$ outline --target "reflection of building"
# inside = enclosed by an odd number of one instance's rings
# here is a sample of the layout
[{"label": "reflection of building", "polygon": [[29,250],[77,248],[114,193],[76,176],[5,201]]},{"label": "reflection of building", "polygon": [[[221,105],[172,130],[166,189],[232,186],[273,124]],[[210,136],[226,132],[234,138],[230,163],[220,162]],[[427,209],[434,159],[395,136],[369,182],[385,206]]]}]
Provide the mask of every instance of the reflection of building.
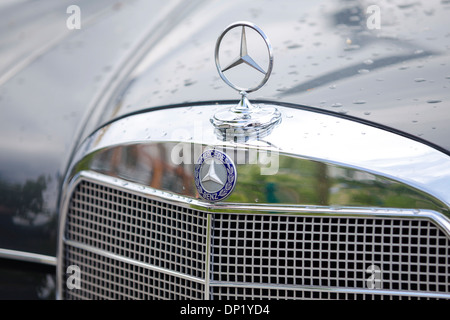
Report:
[{"label": "reflection of building", "polygon": [[145,145],[141,144],[116,147],[110,149],[98,151],[99,155],[95,157],[91,165],[95,170],[109,175],[131,180],[136,181],[144,185],[163,190],[176,190],[181,194],[192,195],[194,191],[191,181],[192,179],[193,165],[184,163],[178,164],[174,164],[170,159],[172,148],[165,145],[159,144]]}]

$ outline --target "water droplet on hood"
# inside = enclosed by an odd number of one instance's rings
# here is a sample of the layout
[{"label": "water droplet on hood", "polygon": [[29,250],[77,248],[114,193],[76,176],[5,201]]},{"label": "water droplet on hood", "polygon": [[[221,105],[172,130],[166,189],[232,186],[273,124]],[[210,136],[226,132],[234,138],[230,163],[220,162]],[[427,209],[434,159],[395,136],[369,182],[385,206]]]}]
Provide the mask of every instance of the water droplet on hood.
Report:
[{"label": "water droplet on hood", "polygon": [[427,81],[423,78],[415,78],[414,81],[417,82],[424,82]]},{"label": "water droplet on hood", "polygon": [[359,49],[361,47],[358,45],[351,45],[347,46],[345,49],[344,47],[344,51],[351,51]]},{"label": "water droplet on hood", "polygon": [[295,49],[300,48],[303,46],[299,44],[293,44],[286,47],[289,49]]},{"label": "water droplet on hood", "polygon": [[184,86],[190,86],[196,83],[197,82],[190,79],[186,79],[184,82]]},{"label": "water droplet on hood", "polygon": [[433,104],[443,102],[441,100],[433,99],[429,99],[431,100],[427,100],[427,103]]}]

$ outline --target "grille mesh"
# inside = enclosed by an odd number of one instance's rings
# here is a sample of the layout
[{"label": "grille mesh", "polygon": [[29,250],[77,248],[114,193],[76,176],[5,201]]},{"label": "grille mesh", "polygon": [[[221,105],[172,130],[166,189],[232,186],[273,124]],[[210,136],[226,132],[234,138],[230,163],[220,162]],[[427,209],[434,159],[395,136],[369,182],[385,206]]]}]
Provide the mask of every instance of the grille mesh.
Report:
[{"label": "grille mesh", "polygon": [[81,289],[66,289],[65,294],[65,299],[138,299],[142,300],[149,299],[169,299],[173,300],[186,299],[204,299],[204,284],[199,283],[180,278],[117,260],[109,258],[81,249],[65,245],[66,258],[66,264],[75,265],[81,269],[80,276]]},{"label": "grille mesh", "polygon": [[[134,192],[98,183],[81,180],[75,189],[69,202],[64,236],[67,241],[63,247],[64,269],[73,264],[81,268],[81,289],[70,290],[63,286],[63,299],[248,299],[393,299],[412,298],[393,295],[359,293],[306,290],[305,287],[335,288],[352,290],[367,289],[370,273],[365,271],[372,265],[381,269],[381,290],[397,290],[414,293],[450,293],[450,239],[430,221],[416,219],[351,217],[309,217],[300,215],[248,214],[212,214],[209,226],[207,213],[154,200]],[[207,275],[207,238],[211,236],[210,271]],[[208,280],[210,284],[210,296],[204,296]],[[270,285],[285,286],[282,288],[261,288]],[[77,243],[84,245],[80,247],[70,245]],[[193,282],[190,276],[199,279]],[[115,259],[115,255],[126,259]]]},{"label": "grille mesh", "polygon": [[[66,239],[130,259],[190,276],[204,279],[206,266],[206,231],[207,221],[206,214],[188,209],[149,199],[138,195],[86,181],[82,181],[77,187],[73,194],[68,210],[65,235]],[[73,259],[71,248],[66,255],[67,265],[80,263],[78,259]],[[95,268],[88,271],[96,273],[102,272],[102,268]],[[100,261],[104,263],[102,258],[96,259],[92,258],[93,262]]]},{"label": "grille mesh", "polygon": [[[444,293],[450,292],[450,250],[449,239],[434,225],[426,220],[348,218],[260,215],[246,215],[225,214],[214,216],[212,243],[212,279],[219,282],[246,283],[346,288],[365,289],[369,288],[367,281],[374,273],[365,271],[373,265],[380,269],[380,290],[399,290]],[[220,298],[252,297],[257,289],[240,289],[239,293],[234,289],[219,287],[213,291]],[[281,292],[280,298],[289,293]]]}]

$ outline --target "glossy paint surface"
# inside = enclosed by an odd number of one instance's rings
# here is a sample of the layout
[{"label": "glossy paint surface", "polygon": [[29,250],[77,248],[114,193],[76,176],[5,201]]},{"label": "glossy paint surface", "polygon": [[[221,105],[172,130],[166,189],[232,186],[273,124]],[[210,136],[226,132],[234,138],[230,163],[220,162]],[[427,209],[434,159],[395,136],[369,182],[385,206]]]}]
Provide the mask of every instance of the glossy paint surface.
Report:
[{"label": "glossy paint surface", "polygon": [[55,272],[55,268],[33,263],[27,263],[5,259],[0,259],[0,300],[44,300],[55,299],[56,285]]},{"label": "glossy paint surface", "polygon": [[61,181],[73,148],[77,140],[77,134],[93,106],[109,83],[152,28],[174,7],[175,2],[163,2],[134,1],[123,3],[115,3],[108,1],[79,1],[75,3],[81,8],[81,29],[69,30],[65,24],[69,16],[66,11],[73,1],[24,1],[0,3],[0,203],[0,248],[32,252],[54,256],[56,251],[56,232],[58,199]]}]

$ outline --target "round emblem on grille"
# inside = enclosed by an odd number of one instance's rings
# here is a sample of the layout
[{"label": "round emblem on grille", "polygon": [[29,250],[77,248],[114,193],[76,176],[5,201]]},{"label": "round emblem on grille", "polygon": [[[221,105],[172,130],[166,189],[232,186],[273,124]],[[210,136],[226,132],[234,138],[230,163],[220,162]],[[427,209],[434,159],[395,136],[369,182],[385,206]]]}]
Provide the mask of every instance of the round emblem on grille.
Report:
[{"label": "round emblem on grille", "polygon": [[215,202],[223,200],[229,196],[235,187],[237,176],[236,168],[233,162],[229,157],[229,156],[222,152],[217,150],[206,150],[199,158],[195,166],[195,170],[194,175],[196,187],[201,197],[208,201]]}]

